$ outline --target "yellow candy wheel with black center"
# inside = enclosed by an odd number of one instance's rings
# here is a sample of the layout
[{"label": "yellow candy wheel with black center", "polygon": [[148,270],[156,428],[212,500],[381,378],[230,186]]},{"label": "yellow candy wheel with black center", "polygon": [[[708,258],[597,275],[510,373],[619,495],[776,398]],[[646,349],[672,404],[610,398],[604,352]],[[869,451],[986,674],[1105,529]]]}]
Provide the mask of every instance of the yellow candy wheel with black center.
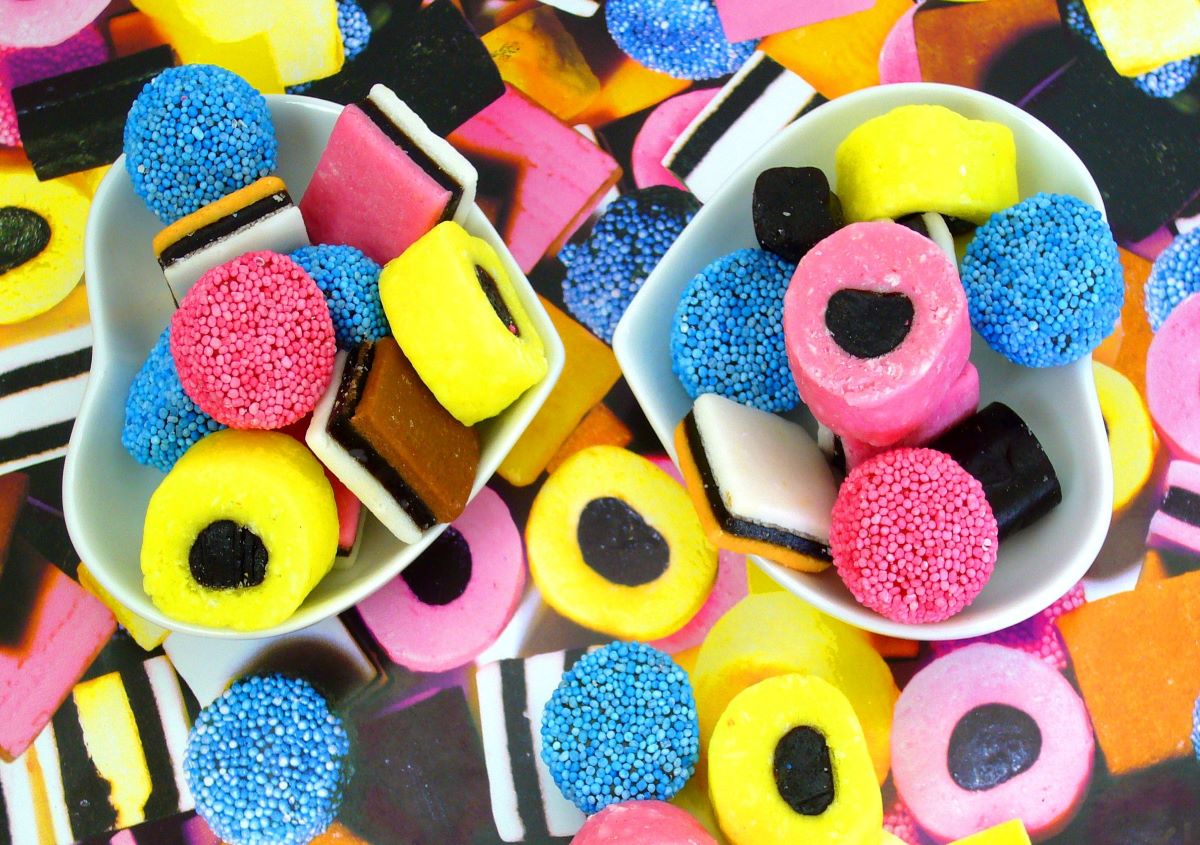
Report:
[{"label": "yellow candy wheel with black center", "polygon": [[546,602],[564,616],[588,628],[622,639],[652,640],[672,634],[692,618],[710,594],[717,574],[717,550],[709,543],[684,488],[647,459],[618,447],[596,446],[582,450],[563,463],[545,482],[533,504],[525,531],[530,572]]},{"label": "yellow candy wheel with black center", "polygon": [[882,799],[861,727],[847,699],[835,687],[813,676],[793,674],[774,677],[749,687],[733,699],[720,718],[709,748],[708,767],[710,797],[721,829],[733,845],[791,845],[810,842],[874,845],[879,841],[882,822]]},{"label": "yellow candy wheel with black center", "polygon": [[287,620],[332,566],[337,548],[339,522],[332,490],[319,462],[305,446],[285,434],[261,431],[225,430],[208,435],[184,454],[151,497],[146,516],[141,555],[145,591],[164,614],[183,622],[244,630],[263,629]]},{"label": "yellow candy wheel with black center", "polygon": [[83,238],[90,201],[82,192],[60,180],[38,181],[29,167],[8,165],[0,168],[0,324],[16,323],[46,312],[63,300],[79,282],[83,271]]},{"label": "yellow candy wheel with black center", "polygon": [[1131,381],[1118,371],[1097,362],[1092,362],[1098,398],[1108,437],[1114,475],[1113,508],[1114,515],[1122,512],[1144,488],[1151,475],[1158,452],[1158,442],[1146,402]]}]

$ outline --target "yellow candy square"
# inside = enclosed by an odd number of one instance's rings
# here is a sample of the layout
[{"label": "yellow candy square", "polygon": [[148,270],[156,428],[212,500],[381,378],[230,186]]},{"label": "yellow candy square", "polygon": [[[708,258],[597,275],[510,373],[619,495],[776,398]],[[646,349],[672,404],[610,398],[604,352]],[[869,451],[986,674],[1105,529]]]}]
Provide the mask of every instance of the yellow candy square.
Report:
[{"label": "yellow candy square", "polygon": [[163,644],[168,634],[167,630],[135,614],[119,602],[97,582],[85,565],[81,563],[78,568],[77,575],[80,585],[107,607],[119,623],[142,649],[150,651]]},{"label": "yellow candy square", "polygon": [[1125,76],[1138,76],[1170,62],[1200,54],[1200,4],[1193,0],[1083,0],[1088,14],[1111,62],[1118,72]]}]

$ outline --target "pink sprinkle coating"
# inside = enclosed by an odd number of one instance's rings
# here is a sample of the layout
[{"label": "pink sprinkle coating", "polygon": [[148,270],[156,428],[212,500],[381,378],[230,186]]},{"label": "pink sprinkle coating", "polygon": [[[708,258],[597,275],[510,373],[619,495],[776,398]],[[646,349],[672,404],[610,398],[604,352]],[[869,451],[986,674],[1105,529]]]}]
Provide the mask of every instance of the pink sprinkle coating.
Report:
[{"label": "pink sprinkle coating", "polygon": [[1086,601],[1082,582],[1079,582],[1063,596],[1044,610],[1021,622],[991,634],[974,638],[930,642],[931,654],[936,658],[977,642],[987,642],[1022,650],[1040,659],[1052,668],[1062,671],[1068,664],[1068,658],[1060,635],[1056,626],[1056,619],[1083,605]]},{"label": "pink sprinkle coating", "polygon": [[[885,792],[885,808],[883,816],[883,829],[889,832],[909,845],[924,845],[925,841],[908,807],[898,796],[888,806]],[[890,790],[894,795],[894,789]]]},{"label": "pink sprinkle coating", "polygon": [[895,622],[922,623],[946,620],[970,604],[983,588],[993,571],[998,549],[998,527],[980,483],[949,456],[936,450],[905,448],[884,453],[856,467],[842,484],[831,516],[831,547],[835,568],[858,602]]},{"label": "pink sprinkle coating", "polygon": [[291,424],[312,411],[331,378],[336,349],[332,322],[323,294],[309,275],[290,258],[270,251],[249,253],[206,272],[187,293],[172,319],[170,346],[184,390],[202,409],[218,421],[234,428],[274,429]]}]

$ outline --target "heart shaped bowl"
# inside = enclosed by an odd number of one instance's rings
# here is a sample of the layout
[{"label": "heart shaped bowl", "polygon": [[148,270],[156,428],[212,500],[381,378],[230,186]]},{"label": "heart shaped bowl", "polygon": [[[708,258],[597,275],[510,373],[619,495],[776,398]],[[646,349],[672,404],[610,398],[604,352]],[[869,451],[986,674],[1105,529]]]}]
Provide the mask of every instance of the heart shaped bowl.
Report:
[{"label": "heart shaped bowl", "polygon": [[[72,434],[64,474],[64,506],[68,530],[78,552],[100,584],[131,611],[168,629],[225,638],[262,638],[301,629],[352,606],[396,576],[445,529],[440,525],[428,530],[416,544],[403,544],[368,515],[357,561],[352,568],[331,571],[287,622],[251,633],[183,623],[162,614],[143,591],[139,558],[147,502],[164,475],[134,461],[121,445],[125,403],[132,380],[174,311],[174,304],[151,249],[152,238],[162,226],[135,193],[121,157],[104,178],[94,198],[85,239],[85,268],[94,332],[92,368],[87,391]],[[549,365],[546,376],[497,417],[478,424],[482,448],[472,496],[483,487],[547,398],[562,370],[564,348],[537,296],[493,227],[476,206],[471,210],[465,229],[491,243],[504,262],[518,295],[543,340]],[[304,193],[342,106],[302,96],[273,95],[266,97],[279,139],[278,172],[297,201]]]},{"label": "heart shaped bowl", "polygon": [[[1064,501],[1033,526],[1003,540],[993,576],[975,601],[958,615],[938,623],[906,624],[892,621],[857,603],[832,567],[820,574],[799,573],[757,557],[753,560],[780,585],[829,614],[861,628],[890,636],[923,640],[955,639],[988,634],[1032,616],[1059,598],[1084,575],[1101,548],[1111,518],[1112,472],[1107,437],[1095,392],[1090,357],[1062,367],[1028,370],[994,353],[976,333],[970,357],[981,375],[981,406],[1001,400],[1022,416],[1040,439],[1060,478]],[[1043,191],[1073,195],[1104,211],[1099,190],[1079,157],[1045,125],[1009,103],[977,91],[939,84],[911,83],[870,88],[830,101],[795,122],[752,156],[702,208],[649,277],[616,329],[613,346],[627,381],[667,451],[675,458],[672,433],[692,403],[673,371],[669,340],[676,306],[690,280],[713,260],[739,249],[757,246],[751,215],[751,202],[756,176],[768,167],[817,166],[833,179],[836,146],[859,124],[907,104],[943,105],[967,117],[998,122],[1010,127],[1015,137],[1021,199]]]}]

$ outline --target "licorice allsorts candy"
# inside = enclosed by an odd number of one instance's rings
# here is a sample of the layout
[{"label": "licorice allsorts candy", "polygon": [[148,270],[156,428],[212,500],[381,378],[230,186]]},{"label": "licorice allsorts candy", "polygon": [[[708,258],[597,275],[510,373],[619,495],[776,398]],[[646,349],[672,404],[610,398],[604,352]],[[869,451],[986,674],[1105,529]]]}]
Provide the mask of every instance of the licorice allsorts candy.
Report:
[{"label": "licorice allsorts candy", "polygon": [[504,501],[490,488],[483,488],[461,515],[394,579],[356,606],[363,623],[391,660],[416,672],[446,672],[475,658],[496,640],[514,614],[525,587],[524,555],[519,532]]},{"label": "licorice allsorts candy", "polygon": [[402,542],[413,543],[437,523],[450,523],[464,511],[474,482],[480,453],[479,432],[460,423],[436,400],[392,337],[385,337],[374,343],[361,343],[348,353],[338,353],[333,376],[311,419],[305,442],[337,478]]},{"label": "licorice allsorts candy", "polygon": [[1051,462],[1040,442],[1021,417],[1006,404],[992,403],[954,427],[929,444],[931,448],[948,454],[980,482],[997,522],[1000,539],[1034,523],[1062,501],[1061,485]]},{"label": "licorice allsorts candy", "polygon": [[646,67],[682,79],[702,80],[720,77],[735,71],[754,49],[756,41],[748,40],[732,44],[726,37],[714,0],[611,0],[605,4],[606,23],[609,33],[620,49]]},{"label": "licorice allsorts candy", "polygon": [[339,73],[313,83],[306,95],[347,104],[362,100],[376,83],[389,88],[414,111],[435,134],[445,136],[503,94],[504,85],[499,72],[486,47],[452,0],[435,0],[413,15],[396,10],[382,28],[375,32],[366,48]]},{"label": "licorice allsorts candy", "polygon": [[290,253],[290,257],[308,273],[324,294],[334,326],[336,344],[339,349],[347,350],[362,342],[376,341],[390,333],[379,295],[379,279],[381,267],[359,250],[349,245],[322,245],[302,247]]},{"label": "licorice allsorts candy", "polygon": [[720,828],[734,845],[783,845],[801,841],[866,842],[879,831],[882,823],[882,802],[867,743],[853,707],[842,693],[822,678],[799,674],[785,674],[763,680],[737,694],[722,714],[708,747],[710,793]]},{"label": "licorice allsorts candy", "polygon": [[752,204],[752,211],[756,236],[761,247],[796,263],[814,246],[842,226],[843,222],[840,199],[830,189],[827,177],[818,167],[775,167],[760,173],[755,183]]},{"label": "licorice allsorts candy", "polygon": [[996,645],[974,644],[933,661],[915,675],[903,691],[896,706],[893,731],[892,772],[896,788],[920,826],[938,841],[951,841],[1013,818],[1021,818],[1034,839],[1043,839],[1062,830],[1081,806],[1091,780],[1094,752],[1092,729],[1084,703],[1063,675],[1030,654]]},{"label": "licorice allsorts candy", "polygon": [[97,66],[74,71],[15,88],[12,92],[22,143],[39,179],[47,179],[111,163],[121,154],[123,130],[128,112],[146,82],[175,62],[170,46],[161,46]]},{"label": "licorice allsorts candy", "polygon": [[665,802],[649,800],[634,800],[611,805],[590,817],[572,841],[570,845],[716,845],[716,841],[695,818],[685,810]]},{"label": "licorice allsorts candy", "polygon": [[[939,213],[932,212],[910,214],[897,218],[895,222],[905,226],[931,239],[938,245],[951,261],[957,262],[957,257],[954,240],[955,232],[951,229],[949,221]],[[966,223],[967,229],[973,231],[974,226],[964,221],[952,218],[958,224]]]},{"label": "licorice allsorts candy", "polygon": [[184,622],[246,630],[266,629],[287,619],[332,567],[338,544],[338,517],[333,495],[321,465],[305,447],[285,433],[229,430],[212,433],[187,450],[156,489],[147,507],[141,557],[145,589],[162,613]]},{"label": "licorice allsorts candy", "polygon": [[474,200],[477,175],[473,166],[445,140],[437,136],[414,110],[384,85],[374,85],[366,97],[346,107],[340,115],[299,206],[312,241],[319,244],[344,244],[356,247],[380,265],[393,259],[442,221],[465,222]]},{"label": "licorice allsorts candy", "polygon": [[675,446],[688,491],[711,542],[719,547],[749,554],[759,554],[798,570],[816,572],[827,568],[831,559],[828,547],[829,515],[837,495],[837,483],[817,445],[799,424],[714,394],[702,394],[675,431]]},{"label": "licorice allsorts candy", "polygon": [[837,433],[880,446],[893,444],[916,429],[940,403],[968,361],[970,330],[966,300],[955,265],[931,240],[899,224],[884,221],[853,224],[842,228],[810,250],[799,263],[783,301],[783,328],[791,371],[802,398],[819,421]]},{"label": "licorice allsorts candy", "polygon": [[295,207],[283,181],[277,177],[266,176],[176,221],[155,235],[152,247],[176,303],[180,302],[193,284],[207,271],[249,252],[267,250],[286,254],[310,243],[300,211]]},{"label": "licorice allsorts candy", "polygon": [[1166,480],[1166,492],[1150,523],[1147,541],[1149,545],[1159,548],[1174,548],[1200,555],[1200,464],[1177,460],[1169,464]]},{"label": "licorice allsorts candy", "polygon": [[1114,477],[1113,506],[1114,515],[1124,511],[1143,489],[1151,476],[1159,450],[1159,444],[1145,399],[1132,382],[1123,373],[1093,360],[1093,370],[1100,407],[1107,433]]},{"label": "licorice allsorts candy", "polygon": [[1195,351],[1197,339],[1200,335],[1200,296],[1192,295],[1177,305],[1153,337],[1146,360],[1146,400],[1156,428],[1173,457],[1200,461],[1200,367]]}]

